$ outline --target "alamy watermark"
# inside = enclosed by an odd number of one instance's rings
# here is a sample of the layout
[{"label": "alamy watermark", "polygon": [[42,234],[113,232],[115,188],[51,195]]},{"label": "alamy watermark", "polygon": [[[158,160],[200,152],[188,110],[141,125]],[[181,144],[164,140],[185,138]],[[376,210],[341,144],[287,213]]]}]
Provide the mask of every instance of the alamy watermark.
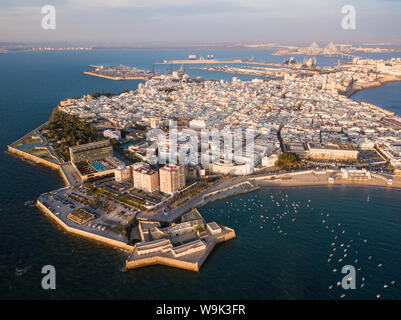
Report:
[{"label": "alamy watermark", "polygon": [[56,271],[54,266],[50,265],[46,265],[42,267],[41,273],[46,275],[42,278],[41,285],[44,290],[49,290],[49,289],[53,290],[56,289]]},{"label": "alamy watermark", "polygon": [[341,272],[342,274],[346,274],[343,278],[341,284],[343,289],[345,290],[352,289],[356,289],[356,274],[355,267],[351,265],[347,265],[343,267]]},{"label": "alamy watermark", "polygon": [[41,13],[45,15],[42,19],[41,21],[41,25],[42,29],[47,30],[52,30],[56,29],[56,10],[54,6],[52,5],[46,5],[41,8]]},{"label": "alamy watermark", "polygon": [[341,12],[344,16],[341,22],[341,25],[344,30],[355,30],[356,28],[356,10],[354,6],[352,5],[345,5],[344,7],[343,5]]},{"label": "alamy watermark", "polygon": [[254,144],[255,132],[251,129],[244,130],[242,129],[225,129],[221,130],[204,128],[196,130],[189,128],[178,130],[175,121],[171,121],[168,132],[161,129],[153,129],[147,132],[146,140],[151,144],[147,149],[146,158],[150,164],[157,164],[176,163],[196,165],[201,164],[222,163],[227,164],[247,164],[253,167],[255,163]]}]

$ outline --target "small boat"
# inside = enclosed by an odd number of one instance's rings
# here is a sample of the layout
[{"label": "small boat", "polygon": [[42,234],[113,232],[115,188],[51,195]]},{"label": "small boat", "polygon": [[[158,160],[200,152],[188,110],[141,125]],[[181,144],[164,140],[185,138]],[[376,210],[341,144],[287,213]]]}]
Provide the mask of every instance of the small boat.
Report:
[{"label": "small boat", "polygon": [[22,268],[17,267],[15,273],[16,276],[21,276],[28,272],[31,267],[32,266],[26,266]]},{"label": "small boat", "polygon": [[30,200],[32,201],[27,201],[23,204],[26,206],[34,207],[35,205],[35,201],[34,201]]}]

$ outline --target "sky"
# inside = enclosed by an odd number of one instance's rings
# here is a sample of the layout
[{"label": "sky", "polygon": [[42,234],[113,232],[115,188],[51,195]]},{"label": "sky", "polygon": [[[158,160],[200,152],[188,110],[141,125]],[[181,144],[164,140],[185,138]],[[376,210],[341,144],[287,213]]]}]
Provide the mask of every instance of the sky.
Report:
[{"label": "sky", "polygon": [[[46,0],[0,0],[0,42],[40,42],[44,43],[57,42],[97,44],[116,44],[133,45],[141,43],[203,43],[243,41],[248,42],[310,41],[389,42],[401,42],[401,0],[280,0],[276,1],[262,0]],[[41,23],[44,16],[41,11],[43,5],[53,5],[56,10],[56,30],[42,30]],[[356,14],[356,30],[344,30],[341,25],[344,14],[340,11],[344,5],[354,5]]]}]

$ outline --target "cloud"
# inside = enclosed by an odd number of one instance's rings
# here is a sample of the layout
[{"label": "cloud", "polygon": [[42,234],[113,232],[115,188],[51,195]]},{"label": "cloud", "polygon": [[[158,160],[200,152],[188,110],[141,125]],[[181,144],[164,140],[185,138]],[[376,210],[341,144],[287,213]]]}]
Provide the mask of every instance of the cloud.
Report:
[{"label": "cloud", "polygon": [[[273,1],[265,0],[17,0],[0,0],[0,40],[31,41],[53,36],[59,40],[68,39],[107,41],[118,39],[130,41],[140,39],[178,41],[190,39],[212,41],[259,39],[273,40],[289,38],[293,39],[312,38],[329,39],[344,35],[340,29],[340,22],[342,18],[341,9],[343,5],[352,4],[357,8],[357,31],[352,34],[360,38],[370,39],[373,30],[377,38],[381,34],[385,37],[399,38],[398,31],[401,27],[398,17],[401,12],[401,1],[387,0],[280,0]],[[55,5],[57,12],[57,31],[44,34],[40,29],[41,7],[48,4]],[[387,19],[389,23],[381,23]]]}]

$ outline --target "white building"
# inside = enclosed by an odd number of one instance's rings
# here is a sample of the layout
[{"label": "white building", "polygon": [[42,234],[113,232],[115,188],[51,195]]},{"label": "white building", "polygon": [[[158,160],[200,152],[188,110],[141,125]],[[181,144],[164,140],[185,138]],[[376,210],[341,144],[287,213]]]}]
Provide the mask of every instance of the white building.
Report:
[{"label": "white building", "polygon": [[132,179],[132,172],[130,167],[127,167],[123,166],[125,167],[116,168],[114,171],[115,176],[115,180],[118,182],[124,182],[131,181]]},{"label": "white building", "polygon": [[119,140],[121,139],[121,132],[122,131],[118,130],[113,131],[109,129],[104,131],[103,132],[104,137],[112,139]]},{"label": "white building", "polygon": [[221,229],[216,222],[210,222],[208,223],[207,224],[207,228],[210,233],[215,236],[217,236],[221,234]]},{"label": "white building", "polygon": [[277,154],[273,154],[267,157],[262,158],[262,163],[261,163],[263,167],[273,167],[278,159],[278,155]]},{"label": "white building", "polygon": [[206,128],[206,124],[204,120],[200,119],[193,119],[195,120],[191,120],[189,124],[190,126],[190,128],[198,129],[202,129]]}]

